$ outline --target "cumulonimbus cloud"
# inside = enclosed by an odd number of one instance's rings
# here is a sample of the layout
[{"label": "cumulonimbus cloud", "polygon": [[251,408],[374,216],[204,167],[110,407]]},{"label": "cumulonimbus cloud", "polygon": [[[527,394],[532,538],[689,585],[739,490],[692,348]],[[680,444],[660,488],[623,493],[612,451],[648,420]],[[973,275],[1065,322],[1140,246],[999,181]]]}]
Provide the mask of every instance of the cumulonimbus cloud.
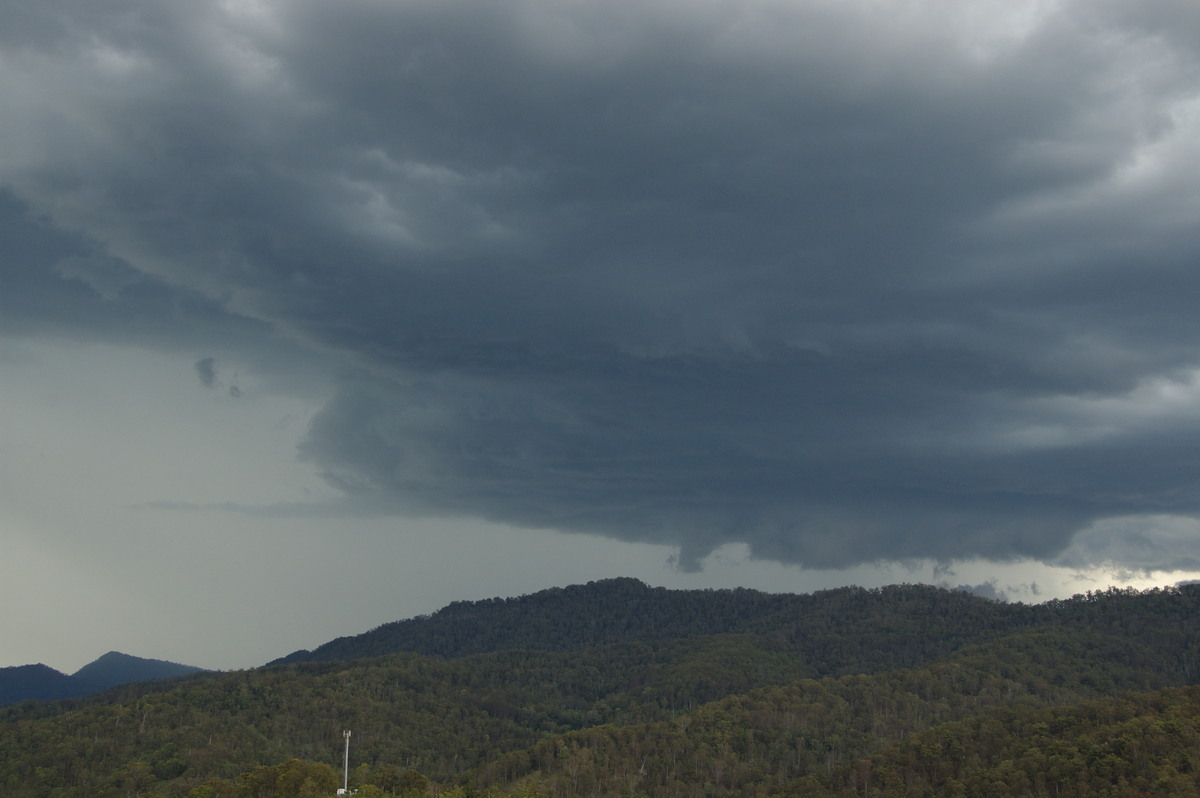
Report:
[{"label": "cumulonimbus cloud", "polygon": [[[452,513],[679,546],[685,568],[724,542],[745,541],[757,556],[829,567],[879,559],[1058,556],[1078,530],[1106,517],[1200,513],[1195,481],[1198,317],[1197,229],[1200,51],[1196,13],[1169,2],[982,3],[648,2],[592,5],[482,3],[266,2],[184,7],[141,0],[49,1],[3,13],[4,129],[11,132],[0,174],[12,200],[4,212],[27,232],[21,284],[72,297],[70,319],[49,300],[24,311],[26,334],[92,319],[112,335],[178,346],[191,328],[254,348],[283,336],[312,356],[271,365],[297,373],[338,360],[341,387],[315,420],[301,453],[348,495],[401,511]],[[124,274],[103,297],[57,267],[85,255]],[[211,358],[195,364],[205,386],[217,379]]]}]

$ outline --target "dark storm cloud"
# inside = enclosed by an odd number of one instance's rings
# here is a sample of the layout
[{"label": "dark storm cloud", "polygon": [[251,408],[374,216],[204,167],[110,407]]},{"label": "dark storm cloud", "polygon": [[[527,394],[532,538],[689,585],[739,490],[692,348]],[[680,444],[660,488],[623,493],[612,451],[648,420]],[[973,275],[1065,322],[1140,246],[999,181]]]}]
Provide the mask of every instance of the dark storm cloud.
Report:
[{"label": "dark storm cloud", "polygon": [[208,388],[213,388],[216,383],[216,370],[214,358],[209,357],[197,360],[195,364],[195,369],[202,385]]},{"label": "dark storm cloud", "polygon": [[65,232],[49,219],[34,213],[9,190],[0,189],[0,333],[22,336],[74,336],[113,343],[174,345],[193,344],[198,341],[222,345],[269,336],[269,325],[229,311],[222,302],[139,271],[86,236]]},{"label": "dark storm cloud", "polygon": [[[115,0],[5,10],[5,84],[21,101],[0,118],[17,133],[2,170],[11,192],[108,265],[89,269],[92,293],[149,284],[219,307],[231,324],[261,325],[243,346],[280,334],[342,362],[342,387],[314,421],[302,454],[349,495],[405,511],[474,514],[501,521],[673,544],[688,569],[723,542],[746,541],[757,556],[826,567],[880,559],[1057,556],[1077,531],[1105,517],[1200,513],[1194,461],[1200,451],[1198,274],[1198,94],[1197,11],[1182,3],[556,3],[231,2],[216,9]],[[29,251],[38,291],[81,292],[64,253]],[[38,324],[71,323],[46,301]]]}]

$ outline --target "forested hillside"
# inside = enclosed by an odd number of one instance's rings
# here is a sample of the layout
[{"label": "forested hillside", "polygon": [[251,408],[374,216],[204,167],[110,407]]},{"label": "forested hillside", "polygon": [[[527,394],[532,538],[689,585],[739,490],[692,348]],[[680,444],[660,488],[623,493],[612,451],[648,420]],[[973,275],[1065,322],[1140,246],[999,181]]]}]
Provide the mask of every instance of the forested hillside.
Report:
[{"label": "forested hillside", "polygon": [[1014,795],[1159,796],[1194,796],[1200,794],[1200,687],[1187,687],[1098,699],[1073,706],[1042,707],[1020,706],[993,709],[965,720],[940,725],[908,738],[831,776],[807,779],[797,785],[796,796],[858,795],[1005,796]]},{"label": "forested hillside", "polygon": [[621,578],[562,588],[556,588],[514,598],[453,603],[431,615],[389,623],[361,635],[336,639],[311,651],[298,651],[272,663],[363,658],[402,651],[449,657],[504,650],[570,651],[619,642],[650,641],[735,631],[751,622],[803,601],[808,597],[769,594],[747,589],[712,591],[683,591],[649,587],[635,579]]},{"label": "forested hillside", "polygon": [[21,666],[0,668],[0,706],[6,705],[29,699],[44,700],[82,696],[95,691],[95,686],[55,670],[43,664],[32,664]]},{"label": "forested hillside", "polygon": [[[894,586],[876,590],[848,587],[809,595],[769,594],[747,589],[690,591],[648,587],[636,579],[621,578],[544,591],[516,598],[454,603],[432,615],[390,623],[360,635],[336,639],[311,651],[297,651],[270,664],[306,661],[358,659],[401,651],[449,657],[504,650],[572,651],[618,642],[657,641],[702,635],[753,632],[779,638],[833,638],[848,634],[894,637],[921,631],[924,643],[942,650],[960,643],[963,634],[972,639],[1029,624],[1037,615],[1026,606],[997,603],[968,593],[914,585]],[[903,644],[897,656],[919,659],[926,655]],[[856,667],[858,654],[851,657]]]},{"label": "forested hillside", "polygon": [[132,682],[172,678],[201,672],[201,668],[161,660],[138,657],[114,651],[110,651],[73,674],[74,678],[83,680],[100,688],[104,688]]},{"label": "forested hillside", "polygon": [[[1196,726],[1156,726],[1156,718],[1180,720],[1195,697],[1189,689],[1200,669],[1200,588],[1094,594],[1036,606],[1006,605],[958,592],[915,586],[827,591],[809,596],[771,596],[750,591],[665,591],[620,579],[514,599],[453,605],[435,615],[334,642],[347,652],[404,639],[441,650],[332,661],[297,662],[234,673],[197,675],[175,683],[127,685],[87,698],[55,703],[28,702],[0,712],[0,794],[7,796],[254,796],[292,795],[326,789],[328,766],[340,764],[343,729],[353,729],[352,765],[363,794],[691,795],[904,794],[895,784],[915,785],[911,794],[961,794],[963,784],[1019,783],[1018,771],[1034,766],[1036,751],[1061,751],[1060,773],[1074,773],[1128,751],[1134,762],[1154,765],[1156,782],[1176,790],[1186,783],[1194,760],[1175,756]],[[1128,701],[1110,717],[1128,741],[1126,748],[1100,751],[1075,717],[1108,701]],[[978,741],[946,766],[938,764],[947,728]],[[1061,748],[1022,749],[1019,740],[1038,723]],[[1114,790],[1129,768],[1108,763]],[[1047,795],[1060,781],[1029,781]]]}]

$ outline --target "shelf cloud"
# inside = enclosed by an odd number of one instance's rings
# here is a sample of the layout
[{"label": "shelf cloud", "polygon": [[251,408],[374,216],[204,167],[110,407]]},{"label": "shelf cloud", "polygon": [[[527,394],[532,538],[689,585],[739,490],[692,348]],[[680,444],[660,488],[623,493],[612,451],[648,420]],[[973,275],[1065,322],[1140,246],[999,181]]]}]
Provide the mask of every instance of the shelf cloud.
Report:
[{"label": "shelf cloud", "polygon": [[[139,0],[47,0],[0,9],[0,231],[0,331],[12,339],[81,338],[175,353],[197,389],[220,387],[226,362],[300,391],[309,380],[329,385],[296,453],[352,506],[382,513],[450,515],[674,546],[685,571],[725,544],[744,543],[755,557],[822,568],[913,558],[1094,561],[1099,544],[1143,569],[1180,562],[1179,546],[1148,545],[1200,513],[1200,169],[1200,9],[1170,0],[1025,2],[563,2],[242,0],[186,5]],[[1100,524],[1106,531],[1070,549],[1077,535]]]}]

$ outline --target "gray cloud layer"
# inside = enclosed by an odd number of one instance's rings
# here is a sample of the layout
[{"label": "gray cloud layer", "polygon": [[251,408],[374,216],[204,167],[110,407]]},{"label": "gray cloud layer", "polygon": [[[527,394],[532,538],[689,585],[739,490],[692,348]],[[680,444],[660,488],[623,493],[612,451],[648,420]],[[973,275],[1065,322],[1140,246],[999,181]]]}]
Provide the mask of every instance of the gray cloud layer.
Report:
[{"label": "gray cloud layer", "polygon": [[[295,373],[337,361],[342,386],[314,422],[301,454],[357,501],[398,511],[451,513],[677,545],[685,568],[724,542],[745,541],[758,556],[822,567],[910,557],[1056,557],[1078,530],[1104,517],[1200,513],[1195,463],[1200,453],[1200,269],[1200,11],[1187,2],[941,3],[655,2],[246,2],[185,7],[147,0],[47,1],[0,6],[3,109],[0,222],[12,235],[2,269],[5,328],[18,335],[85,334],[200,351],[213,341],[234,342],[262,367]],[[283,342],[305,353],[279,361],[260,353]]]}]

